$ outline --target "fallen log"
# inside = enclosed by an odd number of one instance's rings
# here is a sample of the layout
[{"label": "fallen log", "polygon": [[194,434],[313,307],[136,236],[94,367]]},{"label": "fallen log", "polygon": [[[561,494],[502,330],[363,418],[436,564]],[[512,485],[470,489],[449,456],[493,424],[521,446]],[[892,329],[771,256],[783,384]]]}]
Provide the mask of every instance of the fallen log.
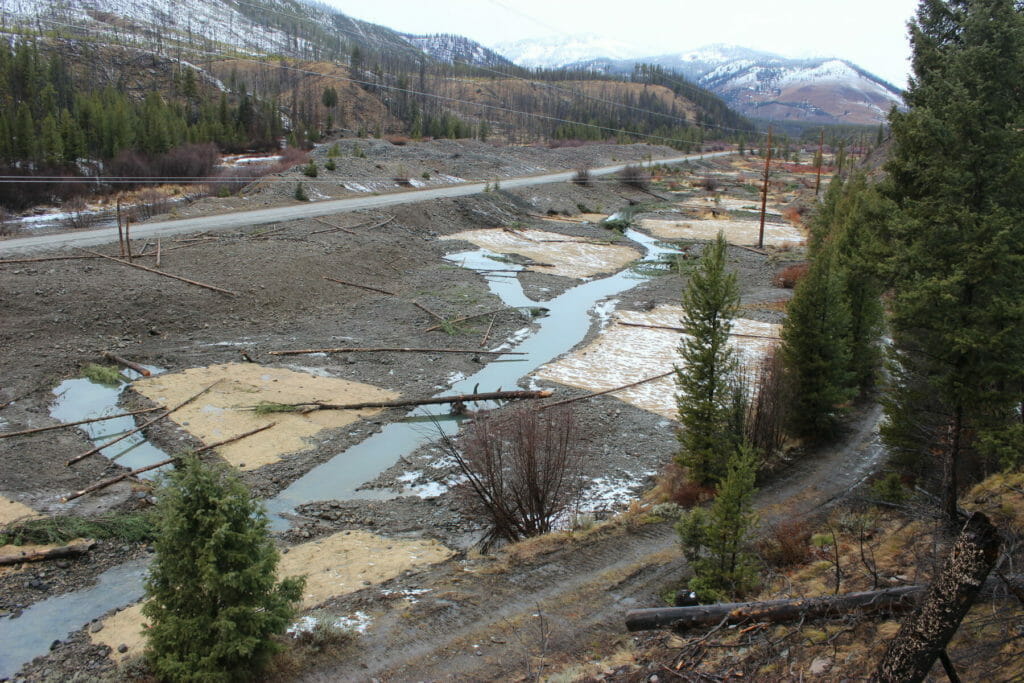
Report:
[{"label": "fallen log", "polygon": [[379,352],[428,353],[466,353],[488,355],[528,355],[524,352],[500,351],[483,351],[476,349],[449,349],[402,347],[336,347],[332,348],[324,348],[271,351],[268,355],[299,355],[315,353],[344,353]]},{"label": "fallen log", "polygon": [[421,399],[404,399],[346,404],[331,404],[314,401],[310,402],[286,404],[265,403],[254,406],[253,410],[264,413],[285,412],[311,412],[319,410],[355,410],[373,408],[408,407],[426,405],[469,403],[479,401],[536,399],[549,397],[554,393],[549,390],[514,390],[467,394]]},{"label": "fallen log", "polygon": [[108,442],[102,444],[84,453],[74,457],[66,462],[67,467],[99,452],[103,449],[145,429],[157,422],[164,419],[173,413],[187,405],[207,392],[222,380],[218,380],[207,387],[174,407],[166,411],[137,427]]},{"label": "fallen log", "polygon": [[[88,494],[108,487],[123,480],[176,462],[181,456],[176,456],[120,474],[63,497],[61,501],[65,503]],[[194,452],[198,454],[237,441],[270,428],[277,424],[273,422],[263,426],[233,437],[199,448]]]},{"label": "fallen log", "polygon": [[[616,323],[625,326],[652,329],[661,329],[681,332],[685,332],[685,328],[674,326],[669,326],[638,323],[634,323],[617,320]],[[754,335],[735,333],[730,333],[729,337],[766,339],[771,340],[781,340],[781,337],[761,335]]]},{"label": "fallen log", "polygon": [[148,369],[141,365],[123,358],[110,352],[104,351],[102,355],[106,358],[133,370],[144,377],[150,377],[152,373]]},{"label": "fallen log", "polygon": [[580,396],[559,401],[541,406],[538,410],[545,410],[549,408],[604,395],[620,391],[650,382],[675,374],[675,369],[664,373],[643,379],[629,384]]},{"label": "fallen log", "polygon": [[314,217],[312,220],[321,224],[329,226],[329,229],[310,232],[309,235],[312,235],[340,231],[355,235],[359,234],[346,227],[336,225],[322,219]]},{"label": "fallen log", "polygon": [[191,285],[207,289],[232,296],[239,296],[236,292],[171,274],[163,271],[133,263],[125,260],[112,257],[87,250],[82,250],[87,253],[131,267],[162,276],[184,282]]},{"label": "fallen log", "polygon": [[384,294],[391,296],[398,296],[395,293],[378,288],[350,282],[326,276],[322,276],[323,279],[329,281],[348,286]]},{"label": "fallen log", "polygon": [[25,562],[34,562],[54,559],[58,559],[82,555],[95,546],[96,540],[86,539],[81,541],[58,547],[44,550],[22,551],[14,553],[0,554],[0,566],[19,564]]},{"label": "fallen log", "polygon": [[412,301],[413,305],[439,321],[442,326],[446,324],[446,321],[444,317],[431,310],[417,301]]},{"label": "fallen log", "polygon": [[669,628],[678,631],[699,627],[715,626],[721,623],[730,624],[765,622],[777,623],[796,621],[802,619],[846,616],[854,612],[862,614],[907,612],[914,608],[926,589],[922,586],[904,586],[894,588],[812,598],[783,599],[759,602],[732,603],[633,610],[626,614],[626,626],[629,631],[637,631]]},{"label": "fallen log", "polygon": [[495,321],[498,313],[494,313],[492,316],[484,335],[480,343],[480,347],[485,347],[489,338]]},{"label": "fallen log", "polygon": [[891,640],[885,654],[870,680],[887,683],[921,681],[927,676],[935,662],[939,658],[977,597],[998,558],[1001,543],[998,531],[982,513],[974,513],[968,519],[952,548],[942,569],[916,611],[905,620],[896,636]]},{"label": "fallen log", "polygon": [[78,421],[18,431],[16,432],[0,433],[0,438],[4,438],[27,435],[37,433],[59,429],[72,427],[102,421],[152,412],[160,409],[158,408],[149,408],[128,412],[86,419]]}]

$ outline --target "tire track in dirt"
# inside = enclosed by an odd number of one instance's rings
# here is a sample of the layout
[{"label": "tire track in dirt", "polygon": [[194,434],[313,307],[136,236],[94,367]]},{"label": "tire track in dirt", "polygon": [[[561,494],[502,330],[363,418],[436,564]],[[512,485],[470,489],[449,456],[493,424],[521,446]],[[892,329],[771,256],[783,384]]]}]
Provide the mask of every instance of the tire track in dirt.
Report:
[{"label": "tire track in dirt", "polygon": [[[687,569],[673,529],[667,522],[630,528],[626,523],[591,541],[568,540],[566,545],[516,565],[512,563],[502,571],[467,571],[461,563],[436,568],[424,581],[430,596],[408,611],[391,609],[376,617],[372,628],[359,641],[359,665],[349,662],[309,674],[304,681],[364,681],[375,678],[387,681],[468,680],[505,680],[536,674],[539,662],[576,660],[596,651],[607,653],[630,639],[621,622],[627,609],[659,604],[659,593],[682,579]],[[755,504],[765,522],[813,514],[851,492],[877,468],[885,454],[877,433],[883,410],[877,405],[864,410],[841,444],[792,467],[786,478],[767,485],[758,493]]]}]

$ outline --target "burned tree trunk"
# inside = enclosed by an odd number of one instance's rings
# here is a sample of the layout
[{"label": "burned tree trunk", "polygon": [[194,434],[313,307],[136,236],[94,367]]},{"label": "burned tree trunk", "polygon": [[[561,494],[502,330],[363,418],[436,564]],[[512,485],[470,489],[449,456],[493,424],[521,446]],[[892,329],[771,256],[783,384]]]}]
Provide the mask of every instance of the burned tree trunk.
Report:
[{"label": "burned tree trunk", "polygon": [[1000,542],[997,530],[982,513],[974,513],[968,520],[952,549],[939,575],[935,580],[918,610],[908,617],[889,646],[871,681],[901,683],[923,680],[945,648],[978,595],[997,559]]}]

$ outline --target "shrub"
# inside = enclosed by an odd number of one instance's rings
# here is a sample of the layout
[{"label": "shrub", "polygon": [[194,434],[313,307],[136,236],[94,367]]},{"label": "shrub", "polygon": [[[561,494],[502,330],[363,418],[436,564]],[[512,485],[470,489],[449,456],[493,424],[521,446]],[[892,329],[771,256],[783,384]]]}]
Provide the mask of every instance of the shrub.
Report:
[{"label": "shrub", "polygon": [[299,201],[309,201],[309,198],[301,182],[298,182],[294,194],[294,198]]},{"label": "shrub", "polygon": [[328,158],[332,158],[340,156],[340,148],[338,142],[332,144],[327,153]]},{"label": "shrub", "polygon": [[589,187],[593,184],[593,179],[589,168],[583,167],[578,169],[571,179],[571,183],[584,187]]},{"label": "shrub", "polygon": [[314,178],[318,177],[318,168],[314,160],[310,160],[308,164],[304,166],[302,170],[303,174],[309,177]]},{"label": "shrub", "polygon": [[460,488],[467,501],[469,512],[489,523],[490,529],[481,545],[485,550],[500,540],[512,542],[551,531],[554,523],[578,496],[581,486],[582,455],[578,448],[575,419],[570,409],[560,408],[542,412],[521,406],[513,406],[504,414],[482,413],[456,444],[445,435],[443,441],[445,450],[456,462],[466,481]]},{"label": "shrub", "polygon": [[795,288],[798,283],[807,273],[810,267],[809,263],[800,263],[785,267],[774,276],[773,281],[773,286],[789,289]]},{"label": "shrub", "polygon": [[237,476],[225,468],[206,465],[189,455],[161,486],[158,498],[159,531],[155,544],[156,553],[146,583],[147,600],[142,613],[149,618],[147,658],[158,678],[170,680],[250,680],[280,646],[272,640],[272,635],[283,633],[294,617],[294,606],[300,597],[305,580],[299,576],[275,581],[275,571],[279,557],[270,535],[264,510]]},{"label": "shrub", "polygon": [[907,496],[907,492],[903,485],[899,475],[895,472],[890,472],[871,484],[871,491],[874,496],[883,501],[894,503],[900,503],[906,500]]},{"label": "shrub", "polygon": [[785,425],[791,399],[781,354],[774,346],[758,365],[755,381],[755,394],[750,402],[745,424],[747,441],[765,458],[769,458],[781,449],[786,438]]},{"label": "shrub", "polygon": [[329,158],[325,164],[325,169],[329,171],[335,171],[337,167],[334,158]]},{"label": "shrub", "polygon": [[63,208],[67,216],[64,221],[67,227],[71,229],[85,229],[91,227],[96,221],[96,214],[89,212],[87,206],[86,201],[81,197],[73,197],[64,203]]},{"label": "shrub", "polygon": [[794,566],[807,560],[811,552],[811,530],[805,521],[798,520],[788,520],[770,526],[756,544],[757,551],[764,563],[777,568],[782,568]]},{"label": "shrub", "polygon": [[641,190],[646,191],[648,188],[650,180],[650,175],[642,166],[634,165],[628,165],[619,171],[617,175],[619,182],[625,185]]},{"label": "shrub", "polygon": [[405,135],[387,135],[384,139],[389,142],[393,145],[398,146],[403,146],[409,143],[412,139]]}]

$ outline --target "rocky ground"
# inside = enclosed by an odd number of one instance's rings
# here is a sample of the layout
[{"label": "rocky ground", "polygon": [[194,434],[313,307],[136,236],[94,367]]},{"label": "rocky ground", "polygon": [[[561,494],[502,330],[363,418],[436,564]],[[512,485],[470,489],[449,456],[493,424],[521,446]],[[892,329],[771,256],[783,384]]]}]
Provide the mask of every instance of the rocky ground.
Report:
[{"label": "rocky ground", "polygon": [[[544,214],[578,215],[583,210],[610,213],[634,204],[651,216],[673,210],[667,202],[702,194],[697,182],[704,173],[736,174],[729,162],[700,162],[679,178],[684,184],[673,193],[657,183],[650,193],[609,181],[582,187],[568,183],[399,206],[389,210],[283,223],[239,231],[166,240],[160,269],[237,292],[237,297],[216,293],[101,260],[62,260],[0,265],[0,342],[7,351],[0,358],[0,405],[0,431],[52,424],[48,411],[56,385],[108,351],[172,371],[247,358],[268,366],[310,368],[411,396],[429,396],[445,386],[455,373],[470,375],[488,359],[470,354],[349,354],[292,358],[267,355],[273,349],[335,346],[463,347],[478,344],[485,324],[461,326],[453,335],[426,331],[435,321],[412,301],[448,318],[503,308],[479,274],[443,261],[443,255],[472,245],[436,239],[464,230],[505,226],[537,228],[556,234],[608,239],[610,231],[596,224],[544,221]],[[383,141],[343,141],[337,174],[385,185],[399,174],[432,182],[442,174],[467,179],[486,179],[660,156],[672,150],[647,146],[596,146],[567,149],[499,148],[483,143],[442,141],[397,147]],[[143,503],[126,482],[66,505],[59,497],[124,470],[99,456],[65,468],[64,460],[91,447],[82,431],[60,430],[29,437],[0,440],[0,494],[46,514],[85,514],[134,508]],[[385,502],[314,501],[299,510],[303,518],[282,540],[287,544],[344,529],[431,536],[463,551],[480,535],[480,523],[464,517],[457,493],[448,491],[431,499],[408,496]],[[671,422],[608,397],[576,403],[589,479],[660,470],[675,449]],[[86,559],[0,574],[4,610],[19,610],[39,599],[89,584],[102,569],[145,552],[145,548],[104,543]],[[320,436],[311,448],[243,475],[258,496],[270,497],[301,475],[405,413],[397,408]],[[790,293],[772,286],[774,273],[795,256],[787,252],[770,255],[730,247],[730,265],[739,275],[747,316],[778,323],[780,302]],[[289,188],[301,178],[295,170],[279,182],[267,179],[235,199],[208,199],[177,212],[180,216],[288,201]],[[454,472],[432,443],[381,475],[371,486],[395,488],[404,472],[418,472],[414,485],[447,481]],[[618,297],[620,309],[644,310],[654,305],[678,303],[686,275],[670,274],[652,278]],[[30,679],[46,680],[95,650],[78,635],[55,647],[53,656],[26,669]],[[567,278],[523,272],[525,293],[541,301],[576,284]],[[508,308],[495,317],[489,339],[498,342],[533,324],[530,312]],[[170,453],[195,442],[166,422],[146,432],[150,440]],[[345,196],[344,181],[324,175],[317,186],[327,196]],[[393,292],[393,296],[328,282],[325,275]],[[126,391],[125,408],[149,404],[143,397]],[[583,395],[585,391],[552,385],[560,397]],[[329,145],[313,153],[322,169]],[[636,491],[651,483],[642,477],[631,482]],[[687,246],[696,257],[700,245]]]}]

